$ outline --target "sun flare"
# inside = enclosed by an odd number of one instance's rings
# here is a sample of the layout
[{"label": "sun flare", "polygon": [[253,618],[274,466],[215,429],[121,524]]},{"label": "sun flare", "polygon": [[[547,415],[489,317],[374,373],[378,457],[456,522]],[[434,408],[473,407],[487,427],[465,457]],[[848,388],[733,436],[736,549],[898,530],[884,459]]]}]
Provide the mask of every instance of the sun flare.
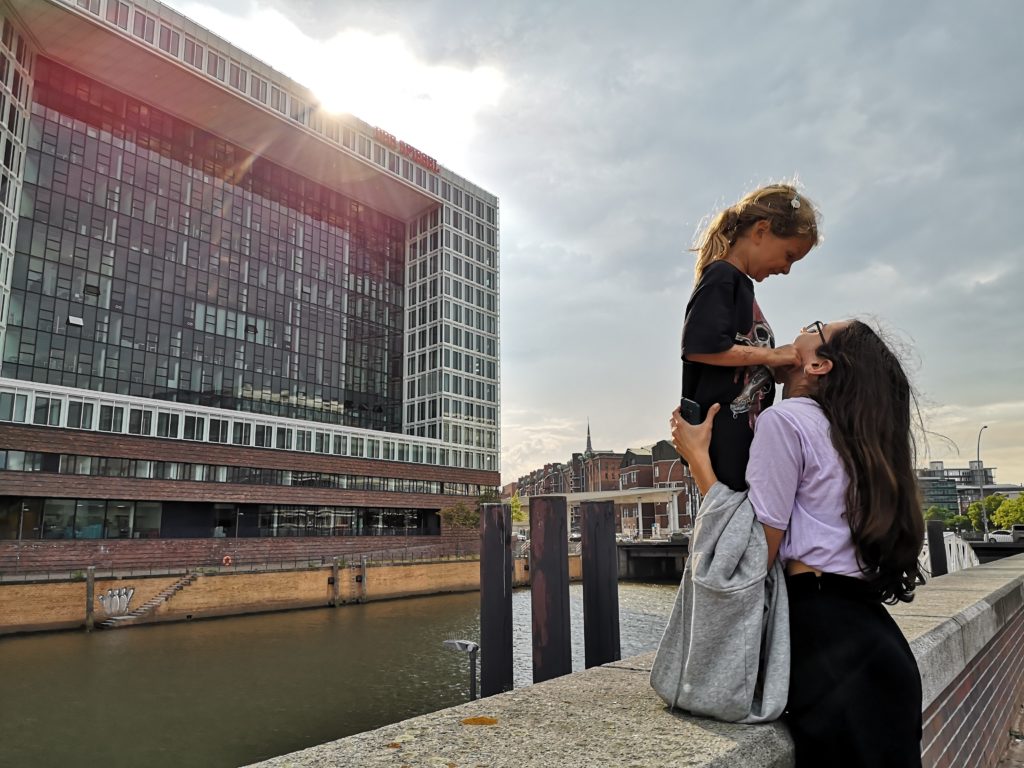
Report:
[{"label": "sun flare", "polygon": [[443,164],[458,167],[464,163],[466,151],[476,132],[475,125],[478,114],[497,105],[507,84],[502,73],[492,66],[481,65],[471,69],[421,60],[399,35],[392,33],[378,35],[359,29],[342,29],[329,37],[312,38],[274,8],[257,7],[245,16],[234,16],[201,3],[188,2],[179,4],[179,10],[237,46],[252,53],[310,90],[328,112],[351,114],[423,149]]}]

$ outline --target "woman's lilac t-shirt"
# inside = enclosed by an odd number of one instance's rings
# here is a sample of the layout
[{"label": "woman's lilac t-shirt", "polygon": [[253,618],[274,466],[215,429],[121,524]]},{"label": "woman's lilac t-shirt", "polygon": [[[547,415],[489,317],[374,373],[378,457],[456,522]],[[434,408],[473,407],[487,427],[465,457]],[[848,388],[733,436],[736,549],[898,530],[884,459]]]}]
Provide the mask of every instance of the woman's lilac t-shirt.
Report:
[{"label": "woman's lilac t-shirt", "polygon": [[786,531],[778,554],[784,562],[796,560],[820,571],[863,578],[845,515],[845,493],[849,479],[829,436],[830,425],[819,405],[809,398],[797,397],[784,400],[763,412],[757,420],[746,473],[751,503],[759,520],[767,526]]}]

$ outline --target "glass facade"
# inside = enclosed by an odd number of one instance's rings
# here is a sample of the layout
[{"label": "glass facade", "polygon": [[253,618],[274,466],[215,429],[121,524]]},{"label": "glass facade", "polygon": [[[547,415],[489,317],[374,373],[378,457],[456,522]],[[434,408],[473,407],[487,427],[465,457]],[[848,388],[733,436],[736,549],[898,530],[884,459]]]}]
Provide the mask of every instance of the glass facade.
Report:
[{"label": "glass facade", "polygon": [[63,539],[237,538],[313,536],[415,536],[440,534],[440,522],[437,510],[305,505],[248,505],[146,501],[50,498],[0,496],[0,540]]},{"label": "glass facade", "polygon": [[39,56],[37,60],[1,375],[26,381],[395,432],[402,430],[405,225],[207,133]]}]

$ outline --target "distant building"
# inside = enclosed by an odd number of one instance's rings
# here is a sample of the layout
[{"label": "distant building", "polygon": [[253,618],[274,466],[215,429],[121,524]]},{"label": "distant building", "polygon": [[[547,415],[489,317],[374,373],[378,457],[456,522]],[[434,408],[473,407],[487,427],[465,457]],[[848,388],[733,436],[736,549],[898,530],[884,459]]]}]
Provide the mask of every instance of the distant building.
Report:
[{"label": "distant building", "polygon": [[[649,447],[629,448],[625,452],[597,451],[593,449],[588,425],[586,450],[573,454],[568,462],[548,464],[519,478],[517,484],[521,495],[588,493],[640,489],[679,489],[674,502],[615,501],[616,530],[623,534],[647,536],[672,530],[673,506],[677,506],[679,527],[690,528],[700,502],[700,496],[689,470],[670,443],[663,440]],[[574,505],[570,511],[570,524],[576,525],[579,509]]]},{"label": "distant building", "polygon": [[924,511],[934,505],[941,506],[964,515],[969,506],[983,497],[999,494],[1012,498],[1020,495],[1024,488],[1017,485],[996,483],[994,477],[995,467],[985,467],[983,463],[972,459],[967,467],[946,467],[943,461],[932,461],[927,469],[917,469],[917,475],[922,494],[922,504]]}]

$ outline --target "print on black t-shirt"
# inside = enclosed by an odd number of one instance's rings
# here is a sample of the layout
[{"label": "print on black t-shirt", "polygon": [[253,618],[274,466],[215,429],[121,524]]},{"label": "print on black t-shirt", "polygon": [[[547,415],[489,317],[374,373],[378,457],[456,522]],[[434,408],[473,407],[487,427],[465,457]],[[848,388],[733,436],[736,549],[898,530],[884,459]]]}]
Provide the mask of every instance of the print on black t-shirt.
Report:
[{"label": "print on black t-shirt", "polygon": [[[730,404],[730,410],[734,417],[748,412],[751,429],[762,408],[762,402],[774,388],[774,381],[772,373],[768,367],[763,365],[736,368],[737,379],[741,372],[743,376],[743,388]],[[748,334],[737,333],[733,341],[737,345],[774,348],[774,338],[770,327],[763,315],[756,300],[752,298],[752,325]]]}]

